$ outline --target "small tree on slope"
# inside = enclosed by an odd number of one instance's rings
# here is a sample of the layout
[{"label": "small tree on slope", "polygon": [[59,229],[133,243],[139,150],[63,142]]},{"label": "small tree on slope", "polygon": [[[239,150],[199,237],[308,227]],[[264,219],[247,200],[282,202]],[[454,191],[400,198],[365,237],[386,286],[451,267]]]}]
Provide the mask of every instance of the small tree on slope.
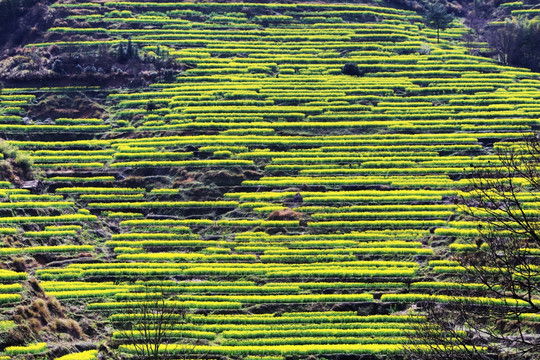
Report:
[{"label": "small tree on slope", "polygon": [[431,4],[427,4],[426,11],[424,18],[426,25],[432,28],[437,30],[437,43],[441,42],[440,41],[440,30],[444,30],[449,27],[453,20],[453,16],[447,12],[445,7],[440,3],[435,3]]}]

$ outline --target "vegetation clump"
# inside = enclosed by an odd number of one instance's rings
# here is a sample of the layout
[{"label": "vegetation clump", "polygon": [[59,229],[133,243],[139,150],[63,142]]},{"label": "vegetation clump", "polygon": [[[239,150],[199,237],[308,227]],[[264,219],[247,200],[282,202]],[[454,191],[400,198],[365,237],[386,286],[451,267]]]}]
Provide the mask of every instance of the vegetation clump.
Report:
[{"label": "vegetation clump", "polygon": [[355,76],[362,76],[364,75],[364,71],[363,71],[359,68],[357,64],[353,63],[345,63],[341,71],[344,75]]},{"label": "vegetation clump", "polygon": [[10,179],[10,181],[19,182],[22,180],[30,180],[32,177],[32,169],[33,161],[29,154],[22,152],[16,147],[9,144],[3,140],[0,140],[0,152],[3,156],[2,169],[4,178]]}]

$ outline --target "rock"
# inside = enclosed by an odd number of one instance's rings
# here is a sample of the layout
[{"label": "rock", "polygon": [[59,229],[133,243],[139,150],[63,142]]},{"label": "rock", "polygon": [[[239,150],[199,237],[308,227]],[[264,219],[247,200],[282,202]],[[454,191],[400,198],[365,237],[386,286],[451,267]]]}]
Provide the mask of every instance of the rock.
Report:
[{"label": "rock", "polygon": [[27,181],[23,182],[21,188],[30,190],[33,193],[39,193],[43,191],[45,187],[42,181],[40,180],[33,180],[31,181]]},{"label": "rock", "polygon": [[293,198],[292,202],[293,201],[295,203],[301,203],[299,204],[303,203],[303,198],[301,194],[299,193],[301,192],[297,192]]},{"label": "rock", "polygon": [[229,186],[240,185],[246,178],[241,174],[236,174],[223,170],[221,171],[210,171],[205,174],[205,183],[212,182],[217,185],[222,186]]},{"label": "rock", "polygon": [[297,220],[301,219],[302,215],[303,214],[294,211],[290,209],[284,209],[282,210],[276,210],[269,214],[267,218],[269,220]]},{"label": "rock", "polygon": [[95,231],[97,236],[101,237],[101,238],[105,239],[109,238],[109,234],[105,231],[101,229],[99,229]]}]

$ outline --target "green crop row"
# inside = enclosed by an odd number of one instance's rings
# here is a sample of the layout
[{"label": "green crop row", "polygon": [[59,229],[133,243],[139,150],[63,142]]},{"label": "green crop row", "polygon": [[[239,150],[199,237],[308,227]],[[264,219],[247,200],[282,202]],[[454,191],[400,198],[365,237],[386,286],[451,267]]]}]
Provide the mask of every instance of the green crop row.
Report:
[{"label": "green crop row", "polygon": [[28,274],[23,272],[17,272],[9,270],[2,270],[4,269],[0,270],[0,280],[4,281],[19,280],[25,280],[28,278]]},{"label": "green crop row", "polygon": [[104,163],[96,162],[85,162],[81,163],[75,162],[67,162],[65,163],[35,163],[34,166],[41,168],[48,168],[52,169],[61,168],[84,168],[82,169],[99,168],[103,167],[106,165]]},{"label": "green crop row", "polygon": [[[419,195],[397,196],[390,195],[386,196],[371,196],[353,195],[331,196],[303,197],[304,203],[310,204],[343,203],[361,203],[382,204],[387,203],[394,204],[392,203],[402,204],[414,202],[436,202],[442,200],[442,196],[438,195]],[[244,198],[240,199],[244,201]]]},{"label": "green crop row", "polygon": [[114,159],[110,156],[88,155],[82,155],[78,156],[72,155],[59,155],[57,156],[31,156],[32,160],[37,164],[44,165],[51,163],[89,163],[106,162]]},{"label": "green crop row", "polygon": [[293,276],[320,277],[361,277],[384,276],[394,277],[399,276],[412,276],[416,273],[418,266],[416,262],[393,261],[349,261],[351,262],[300,264],[293,265],[281,264],[247,263],[221,263],[221,267],[216,267],[210,263],[191,263],[187,262],[177,263],[164,263],[142,262],[94,264],[74,264],[62,269],[40,269],[35,272],[41,278],[59,275],[68,274],[77,278],[81,277],[111,275],[116,276],[137,275],[157,276],[181,274],[194,275],[226,275],[230,276],[251,274],[258,275],[266,275],[270,277],[289,277]]},{"label": "green crop row", "polygon": [[[229,315],[217,314],[204,315],[196,314],[186,314],[186,321],[193,324],[228,325],[263,326],[270,324],[299,324],[307,326],[326,326],[330,327],[342,325],[345,326],[354,326],[351,324],[365,324],[365,327],[375,326],[380,323],[383,326],[388,323],[401,323],[403,324],[424,322],[424,318],[420,316],[404,315],[377,315],[359,316],[354,312],[341,312],[337,311],[319,312],[315,311],[313,312],[307,312],[285,313],[280,317],[276,317],[271,314],[253,314],[249,315],[243,314]],[[116,313],[110,316],[110,321],[117,322],[129,321],[142,318],[143,314]]]},{"label": "green crop row", "polygon": [[71,176],[73,177],[65,176],[55,176],[53,177],[46,178],[42,181],[51,182],[78,182],[76,183],[85,182],[111,182],[115,181],[115,177],[113,176],[95,176],[83,177],[79,177]]},{"label": "green crop row", "polygon": [[24,209],[33,208],[62,208],[73,207],[74,203],[70,201],[62,201],[40,202],[42,201],[26,202],[19,201],[17,202],[10,202],[12,203],[4,202],[0,202],[0,209],[16,209],[20,208]]},{"label": "green crop row", "polygon": [[90,252],[94,251],[94,246],[88,245],[60,245],[56,246],[35,246],[23,248],[0,248],[0,255],[7,255],[25,253],[31,254],[35,253],[58,252]]},{"label": "green crop row", "polygon": [[226,160],[211,159],[207,160],[197,160],[175,161],[145,161],[123,162],[117,162],[110,165],[114,168],[121,167],[187,167],[191,166],[200,167],[225,166],[246,166],[253,165],[253,161],[247,160]]},{"label": "green crop row", "polygon": [[[170,308],[187,309],[242,309],[242,304],[238,302],[216,301],[165,301],[163,305]],[[140,308],[141,305],[145,304],[152,305],[152,302],[131,301],[129,302],[113,302],[91,303],[87,305],[87,310],[103,310],[128,309],[132,308],[135,309]]]},{"label": "green crop row", "polygon": [[145,193],[145,188],[125,188],[103,187],[65,187],[63,188],[57,188],[55,192],[61,194],[105,194],[109,193],[116,194],[132,194]]},{"label": "green crop row", "polygon": [[[373,178],[368,176],[354,176],[316,177],[296,176],[294,177],[265,177],[258,180],[247,180],[241,183],[244,185],[262,185],[275,187],[282,186],[319,185],[332,186],[355,185],[378,185],[403,186],[419,188],[429,186],[432,188],[458,188],[467,184],[467,180],[461,181],[452,181],[444,179],[430,179],[425,175],[426,179],[422,181],[403,179],[388,177]],[[304,167],[299,168],[304,170]]]},{"label": "green crop row", "polygon": [[110,200],[131,200],[129,201],[138,200],[144,200],[145,195],[141,193],[137,194],[138,193],[129,194],[131,193],[116,194],[112,194],[106,193],[108,194],[80,194],[79,199],[87,201],[94,201],[99,200],[103,201]]},{"label": "green crop row", "polygon": [[279,152],[262,149],[258,149],[248,152],[242,152],[237,155],[238,158],[246,159],[269,158],[275,159],[280,158],[307,158],[330,157],[339,157],[364,158],[368,159],[375,158],[379,158],[383,159],[399,157],[423,157],[430,158],[438,155],[438,153],[434,151],[408,151],[404,149],[401,151],[388,151],[372,152],[368,151],[362,152],[356,152],[343,150],[329,151],[330,150],[324,151],[320,148],[315,149],[296,151],[287,151]]},{"label": "green crop row", "polygon": [[227,302],[236,302],[250,304],[275,303],[301,303],[324,302],[369,302],[373,301],[373,295],[369,294],[317,294],[297,295],[293,294],[287,295],[276,295],[272,294],[273,295],[191,295],[179,295],[175,297],[180,301],[203,301],[218,302],[222,301]]},{"label": "green crop row", "polygon": [[26,237],[43,238],[48,238],[56,236],[76,236],[78,231],[74,230],[46,230],[44,231],[28,231],[24,233],[25,238]]},{"label": "green crop row", "polygon": [[[187,353],[221,355],[235,357],[237,356],[242,357],[248,355],[281,355],[285,356],[290,355],[317,355],[342,353],[357,354],[391,354],[403,352],[403,344],[341,344],[319,345],[276,345],[260,346],[256,345],[252,346],[218,346],[202,345],[196,346],[177,344],[171,344],[160,347],[159,353],[166,354],[185,354]],[[134,345],[120,345],[119,350],[129,353],[135,353],[135,349]],[[430,351],[430,346],[418,344],[411,347],[416,351],[423,352]]]},{"label": "green crop row", "polygon": [[185,219],[181,220],[173,219],[136,219],[132,220],[125,220],[120,223],[121,226],[167,226],[171,225],[190,226],[212,226],[216,223],[214,221],[207,219]]},{"label": "green crop row", "polygon": [[0,294],[0,304],[9,304],[17,302],[20,302],[22,298],[21,295],[17,294]]},{"label": "green crop row", "polygon": [[[285,270],[268,272],[267,275],[270,278],[317,278],[321,277],[352,278],[392,277],[411,277],[416,275],[417,270],[415,269],[391,268],[379,270],[368,270],[340,269],[333,269],[302,270],[298,269],[294,270],[286,271]],[[196,274],[207,273],[207,272],[200,271],[203,269],[189,269],[184,272],[187,273]]]},{"label": "green crop row", "polygon": [[[276,251],[289,251],[287,250],[281,250],[283,246],[294,249],[320,248],[324,249],[328,248],[340,252],[346,253],[349,251],[354,252],[357,250],[362,251],[367,248],[374,250],[380,248],[396,248],[417,249],[422,247],[422,243],[415,241],[390,240],[384,241],[372,241],[360,242],[349,240],[339,240],[335,241],[321,240],[301,240],[289,242],[283,241],[272,242],[270,238],[265,238],[260,241],[256,239],[249,240],[247,244],[242,241],[238,243],[227,243],[227,246],[234,247],[235,251],[249,251],[249,247],[263,247],[266,254],[272,254]],[[323,252],[328,250],[323,250]]]},{"label": "green crop row", "polygon": [[512,307],[521,306],[525,307],[529,306],[527,302],[520,300],[505,298],[474,297],[440,295],[418,294],[383,294],[380,301],[387,302],[409,302],[428,301],[446,303],[453,303],[451,302],[485,305],[503,306]]},{"label": "green crop row", "polygon": [[[147,2],[112,2],[108,5],[115,8],[121,8],[125,6],[145,8],[159,7],[176,8],[189,11],[195,9],[207,12],[214,12],[212,11],[227,13],[235,11],[241,11],[244,4],[239,2],[231,3],[219,3],[215,2],[203,3],[166,3],[166,4]],[[378,12],[382,13],[410,15],[416,15],[414,11],[359,4],[335,4],[329,3],[324,5],[323,9],[348,10],[361,10]],[[268,8],[278,10],[307,10],[311,9],[320,11],[322,7],[314,6],[316,4],[304,3],[285,4],[283,3],[253,3],[253,7],[261,9]],[[93,3],[83,3],[79,4],[57,4],[53,7],[86,7],[94,5]]]},{"label": "green crop row", "polygon": [[30,125],[0,124],[0,132],[12,133],[16,133],[20,132],[24,133],[31,132],[67,132],[65,133],[74,132],[90,132],[94,133],[99,132],[104,132],[111,129],[111,125]]},{"label": "green crop row", "polygon": [[107,212],[107,217],[110,218],[129,219],[144,218],[144,216],[142,213],[126,212]]},{"label": "green crop row", "polygon": [[[361,336],[341,337],[326,336],[328,337],[279,337],[271,338],[249,339],[225,339],[221,341],[220,345],[225,346],[258,346],[281,345],[303,345],[326,344],[410,344],[419,342],[422,340],[415,340],[409,337],[399,336],[401,334],[396,334],[384,336],[378,336],[378,332],[376,330],[374,335]],[[403,331],[403,335],[412,335],[412,333],[408,330]]]},{"label": "green crop row", "polygon": [[[22,285],[20,284],[0,284],[0,293],[9,293],[18,292],[22,291]],[[1,330],[1,326],[0,328]]]},{"label": "green crop row", "polygon": [[196,235],[192,235],[189,227],[178,227],[174,229],[176,233],[168,233],[150,232],[146,233],[144,232],[136,233],[132,232],[128,233],[114,234],[111,235],[111,240],[176,240],[180,239],[189,240],[197,240],[200,238]]},{"label": "green crop row", "polygon": [[134,260],[165,261],[178,262],[189,261],[194,262],[201,261],[205,262],[236,261],[250,262],[258,260],[255,255],[243,254],[213,254],[209,255],[197,253],[144,253],[142,254],[124,254],[116,256],[118,260]]},{"label": "green crop row", "polygon": [[47,226],[45,227],[45,231],[77,231],[82,229],[82,226],[78,225],[50,225],[52,226]]},{"label": "green crop row", "polygon": [[254,226],[275,227],[292,227],[299,226],[299,222],[290,220],[248,220],[244,219],[238,220],[222,220],[214,221],[206,219],[190,219],[178,220],[174,219],[166,220],[140,219],[142,220],[125,220],[120,223],[121,226],[136,226],[169,225],[214,226],[216,225],[225,227],[240,226],[250,227]]},{"label": "green crop row", "polygon": [[[379,247],[381,248],[373,247],[350,248],[340,249],[321,249],[295,250],[291,249],[283,250],[266,250],[264,255],[260,256],[261,260],[266,259],[266,255],[312,255],[335,254],[415,254],[432,255],[434,250],[425,248],[393,247],[390,244],[389,247]],[[404,242],[406,245],[410,244]]]},{"label": "green crop row", "polygon": [[0,188],[9,188],[13,185],[8,181],[3,180],[5,181],[0,181]]},{"label": "green crop row", "polygon": [[38,343],[25,346],[10,346],[5,348],[4,351],[5,354],[14,356],[18,355],[33,354],[37,354],[45,352],[47,349],[47,344],[43,342],[44,343]]},{"label": "green crop row", "polygon": [[0,234],[5,235],[13,235],[18,233],[18,229],[14,228],[0,228]]},{"label": "green crop row", "polygon": [[130,152],[126,153],[122,152],[116,152],[113,157],[118,160],[133,159],[145,158],[152,159],[183,159],[189,157],[194,154],[190,152],[186,153],[172,152],[138,152],[134,153]]},{"label": "green crop row", "polygon": [[[167,338],[190,338],[212,340],[216,339],[216,334],[212,332],[205,331],[189,330],[178,330],[166,329],[162,335]],[[152,329],[148,329],[143,331],[130,330],[126,331],[117,331],[113,332],[112,337],[114,339],[129,339],[131,342],[135,339],[144,339],[150,336],[155,336],[159,334],[157,330]]]},{"label": "green crop row", "polygon": [[64,214],[66,215],[50,216],[37,216],[15,217],[0,217],[0,223],[24,223],[22,224],[37,223],[49,222],[56,223],[76,222],[91,221],[96,221],[97,217],[93,215],[79,214]]},{"label": "green crop row", "polygon": [[300,329],[288,330],[262,330],[258,331],[248,330],[230,330],[222,332],[222,336],[227,339],[248,339],[253,338],[257,339],[272,338],[280,338],[295,337],[299,338],[306,337],[332,337],[336,338],[343,337],[366,337],[370,336],[381,337],[385,336],[388,337],[412,335],[416,332],[413,328],[409,329],[400,328],[398,329],[386,329],[368,328],[366,329],[308,329],[304,330]]},{"label": "green crop row", "polygon": [[414,218],[447,218],[455,214],[451,211],[416,211],[412,210],[410,211],[399,211],[377,212],[373,211],[369,212],[343,212],[321,213],[314,213],[310,216],[314,219],[356,219],[360,218],[361,219],[365,218],[370,219],[376,218],[377,219],[385,219],[392,218],[396,219],[403,218],[407,219]]},{"label": "green crop row", "polygon": [[[171,287],[163,287],[159,286],[147,288],[150,291],[154,291],[159,295],[160,292],[173,293],[200,293],[223,294],[265,294],[269,293],[284,294],[295,294],[300,292],[300,287],[296,286],[290,286],[286,284],[272,284],[272,286],[250,286],[246,285],[240,286],[235,285],[231,286],[211,286],[193,286]],[[132,300],[145,298],[146,293],[127,293],[128,290],[116,291],[116,299],[121,300],[125,299]]]},{"label": "green crop row", "polygon": [[[302,175],[320,175],[339,174],[360,175],[364,174],[369,175],[375,175],[386,174],[393,175],[404,174],[408,175],[413,174],[421,175],[428,174],[455,174],[464,172],[464,167],[469,166],[465,163],[463,167],[428,167],[398,168],[400,167],[392,168],[326,168],[322,167],[316,168],[310,168],[306,166],[298,172]],[[283,165],[268,165],[265,169],[275,171],[283,169]]]},{"label": "green crop row", "polygon": [[320,234],[314,235],[310,234],[290,235],[272,235],[262,232],[246,232],[236,234],[236,239],[244,241],[252,241],[256,240],[277,242],[282,241],[290,242],[301,241],[319,240],[323,241],[332,242],[336,240],[372,241],[377,240],[391,240],[398,239],[403,240],[416,239],[428,234],[427,230],[414,229],[396,230],[384,229],[386,230],[376,231],[354,232],[339,234]]},{"label": "green crop row", "polygon": [[94,155],[98,156],[109,155],[113,155],[116,151],[112,149],[88,150],[75,150],[71,149],[65,150],[56,150],[48,149],[46,150],[40,150],[28,151],[29,155],[34,156],[65,156],[69,155],[78,156],[82,156],[86,155],[87,156]]},{"label": "green crop row", "polygon": [[483,284],[473,283],[465,283],[443,282],[416,282],[410,284],[410,287],[414,289],[447,289],[470,290],[488,290],[487,286]]},{"label": "green crop row", "polygon": [[178,194],[180,190],[178,189],[158,188],[154,189],[153,188],[150,192],[151,194],[162,195],[174,195]]},{"label": "green crop row", "polygon": [[435,235],[444,236],[454,236],[471,237],[475,237],[479,236],[479,232],[478,229],[467,229],[447,228],[438,228],[434,230]]},{"label": "green crop row", "polygon": [[25,194],[14,194],[9,196],[9,198],[12,202],[25,201],[55,201],[59,200],[59,201],[64,199],[63,196],[59,195],[39,194],[41,195]]},{"label": "green crop row", "polygon": [[386,213],[390,211],[393,211],[397,213],[402,212],[405,214],[408,212],[419,212],[423,211],[428,212],[445,212],[453,213],[453,211],[457,209],[457,205],[445,204],[420,204],[422,205],[411,204],[403,205],[394,204],[390,205],[358,205],[338,207],[324,206],[301,206],[294,209],[297,211],[311,213],[341,213],[345,214],[351,212],[361,211],[366,212],[370,211]]},{"label": "green crop row", "polygon": [[[231,207],[235,208],[240,204],[235,201],[155,201],[149,202],[131,202],[119,203],[115,202],[107,203],[89,203],[88,208],[206,208],[208,207],[215,208]],[[168,193],[170,192],[157,192],[159,194]]]},{"label": "green crop row", "polygon": [[222,241],[202,240],[132,240],[124,241],[112,240],[110,241],[106,241],[105,245],[109,247],[155,247],[153,246],[162,247],[197,247],[212,246],[225,245],[226,243]]},{"label": "green crop row", "polygon": [[[269,329],[268,324],[256,323],[242,324],[242,332],[255,331],[255,332],[272,330],[273,331],[282,331],[316,329],[314,331],[323,330],[342,330],[365,329],[404,329],[408,330],[415,329],[423,325],[417,321],[403,322],[354,322],[334,323],[330,322],[312,323],[304,322],[290,323],[287,318],[284,323],[276,323]],[[190,322],[183,324],[176,324],[170,327],[176,330],[198,330],[218,333],[226,331],[238,331],[238,324],[195,324]],[[319,313],[315,312],[310,314],[321,320],[333,321],[335,318],[326,316],[319,316]],[[312,316],[303,316],[300,312],[298,317],[308,318]],[[122,321],[115,321],[116,324],[121,325]],[[141,319],[140,313],[138,318]],[[227,340],[233,341],[232,338]]]},{"label": "green crop row", "polygon": [[425,228],[437,226],[446,226],[447,222],[443,220],[378,220],[374,221],[330,221],[312,222],[308,223],[308,227],[319,228],[329,227],[332,228],[338,227],[339,228],[352,228],[350,227],[359,228]]},{"label": "green crop row", "polygon": [[96,350],[88,350],[86,351],[81,352],[77,353],[74,353],[55,358],[55,360],[94,360],[96,359],[98,355],[98,351]]},{"label": "green crop row", "polygon": [[116,295],[117,293],[128,290],[120,286],[112,289],[102,289],[82,290],[84,289],[58,291],[52,290],[53,291],[46,290],[46,294],[49,296],[53,296],[59,299],[65,300],[68,299],[73,299],[92,298],[96,297],[101,298],[105,298]]},{"label": "green crop row", "polygon": [[[379,190],[364,190],[342,191],[329,191],[325,192],[317,191],[304,191],[301,193],[303,197],[339,197],[344,195],[355,196],[379,196],[383,197],[390,196],[410,196],[414,195],[431,196],[454,196],[458,194],[458,190],[420,190],[416,189],[410,190],[403,190],[387,190],[383,191]],[[293,197],[297,192],[287,191],[289,192],[263,192],[255,193],[237,192],[224,194],[226,197],[230,197],[244,199],[248,196],[255,195],[259,198],[269,197],[267,199],[278,199],[288,197]]]},{"label": "green crop row", "polygon": [[[426,161],[434,158],[431,156],[418,156],[420,155],[407,156],[395,155],[391,157],[387,157],[383,156],[379,157],[373,156],[366,157],[360,156],[342,156],[344,157],[326,156],[329,155],[334,155],[331,153],[320,153],[315,157],[286,157],[272,158],[272,164],[313,164],[336,163],[342,163],[346,164],[353,163],[362,163],[360,167],[372,168],[375,167],[385,167],[383,165],[388,165],[388,167],[397,167],[416,166],[418,161]],[[275,128],[274,124],[271,126]]]}]

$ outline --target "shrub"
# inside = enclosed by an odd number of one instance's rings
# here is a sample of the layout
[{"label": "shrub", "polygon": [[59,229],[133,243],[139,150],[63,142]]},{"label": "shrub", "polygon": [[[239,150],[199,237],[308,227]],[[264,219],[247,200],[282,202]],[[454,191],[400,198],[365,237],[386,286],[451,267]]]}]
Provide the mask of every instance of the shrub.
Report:
[{"label": "shrub", "polygon": [[30,170],[33,164],[33,161],[29,155],[25,153],[17,152],[15,158],[15,164],[19,167],[25,172],[31,171]]},{"label": "shrub", "polygon": [[344,75],[357,76],[362,76],[364,75],[364,71],[359,69],[358,65],[354,63],[347,63],[343,65],[342,72]]},{"label": "shrub", "polygon": [[3,140],[0,140],[0,153],[2,153],[3,154],[5,159],[11,158],[15,158],[18,150],[17,148],[9,144]]}]

